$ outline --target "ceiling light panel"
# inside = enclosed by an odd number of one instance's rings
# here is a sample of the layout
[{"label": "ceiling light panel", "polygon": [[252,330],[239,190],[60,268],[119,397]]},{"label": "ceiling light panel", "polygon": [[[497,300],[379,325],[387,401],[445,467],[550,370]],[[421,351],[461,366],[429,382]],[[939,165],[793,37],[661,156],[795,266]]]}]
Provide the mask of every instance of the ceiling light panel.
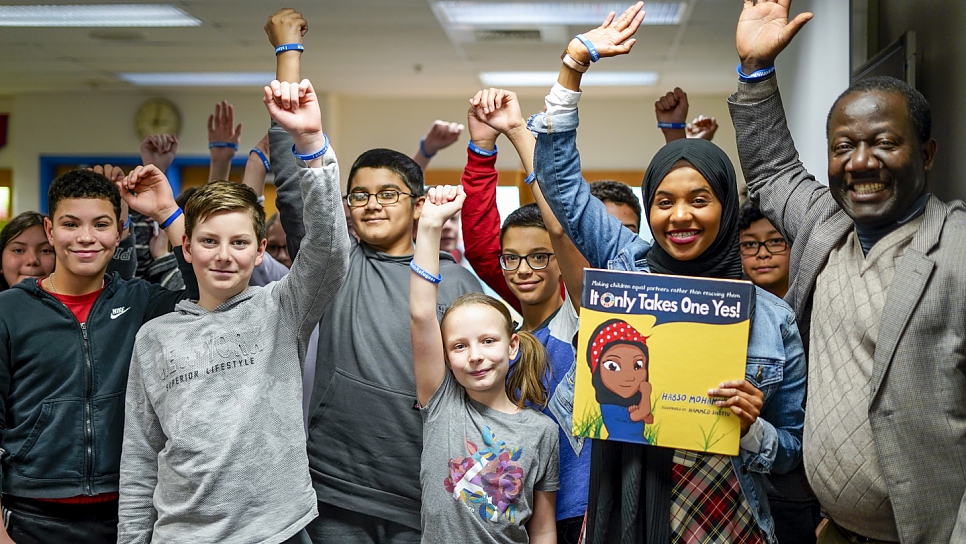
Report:
[{"label": "ceiling light panel", "polygon": [[[479,27],[496,26],[599,25],[610,11],[621,14],[628,6],[622,3],[497,3],[446,1],[433,3],[433,8],[439,20],[445,25],[458,25]],[[649,2],[644,5],[645,16],[642,25],[675,25],[680,23],[686,8],[686,2]]]},{"label": "ceiling light panel", "polygon": [[188,27],[202,25],[201,21],[173,5],[159,4],[112,4],[92,5],[34,5],[0,6],[0,27]]},{"label": "ceiling light panel", "polygon": [[[481,72],[479,77],[484,86],[505,88],[545,86],[549,88],[556,82],[559,72]],[[582,76],[581,87],[600,86],[652,86],[657,82],[658,76],[655,72],[588,72]]]},{"label": "ceiling light panel", "polygon": [[184,73],[166,72],[164,73],[121,73],[117,75],[126,82],[139,86],[262,86],[267,85],[276,77],[274,72],[190,72]]}]

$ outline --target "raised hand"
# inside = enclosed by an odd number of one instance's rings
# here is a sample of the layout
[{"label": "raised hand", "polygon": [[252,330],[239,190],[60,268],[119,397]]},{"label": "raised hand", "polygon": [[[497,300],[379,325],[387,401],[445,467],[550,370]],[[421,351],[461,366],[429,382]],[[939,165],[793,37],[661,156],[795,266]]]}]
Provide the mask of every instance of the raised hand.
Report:
[{"label": "raised hand", "polygon": [[[471,106],[470,113],[476,122],[483,123],[494,131],[504,134],[525,127],[525,124],[517,96],[514,92],[502,89],[491,88],[478,91],[470,101]],[[471,125],[471,136],[474,129]]]},{"label": "raised hand", "polygon": [[264,29],[273,47],[276,47],[283,44],[296,43],[302,43],[302,39],[308,30],[308,22],[303,18],[302,14],[291,8],[283,8],[270,17],[264,27]]},{"label": "raised hand", "polygon": [[136,166],[126,177],[114,181],[117,185],[123,200],[134,210],[155,220],[160,223],[169,218],[178,209],[171,187],[164,173],[154,165]]},{"label": "raised hand", "polygon": [[87,169],[105,176],[112,182],[116,182],[125,178],[125,174],[119,166],[113,166],[109,164],[102,165],[96,165]]},{"label": "raised hand", "polygon": [[763,406],[763,393],[746,380],[738,380],[720,383],[719,387],[708,391],[709,397],[719,397],[724,399],[714,402],[718,408],[728,407],[739,418],[742,437],[746,434],[751,425],[756,421]]},{"label": "raised hand", "polygon": [[420,223],[432,227],[441,228],[446,221],[457,214],[461,209],[466,197],[463,187],[459,185],[441,185],[429,188],[420,216]]},{"label": "raised hand", "polygon": [[657,100],[654,105],[656,118],[659,123],[685,123],[689,108],[687,94],[677,86],[673,91],[668,92]]},{"label": "raised hand", "polygon": [[773,66],[776,58],[814,14],[808,12],[800,14],[789,23],[788,17],[791,0],[744,0],[742,12],[739,18],[736,35],[736,47],[741,63],[743,73],[749,75],[758,70]]},{"label": "raised hand", "polygon": [[142,164],[153,164],[163,171],[166,171],[175,158],[178,146],[178,141],[176,136],[172,134],[162,134],[145,137],[140,144],[140,151]]},{"label": "raised hand", "polygon": [[[225,100],[216,104],[214,113],[209,116],[207,124],[208,140],[209,144],[213,142],[228,142],[239,145],[242,131],[242,124],[234,125],[234,110],[232,105]],[[213,160],[231,160],[237,149],[229,147],[216,147],[209,150]]]},{"label": "raised hand", "polygon": [[686,129],[687,133],[687,138],[699,138],[711,141],[718,127],[718,123],[714,117],[708,117],[700,115],[688,124]]},{"label": "raised hand", "polygon": [[[638,29],[645,15],[642,10],[644,2],[637,2],[616,18],[614,12],[610,13],[601,26],[582,34],[594,45],[601,58],[616,56],[628,53],[637,41],[632,37]],[[585,64],[591,62],[591,55],[587,47],[575,37],[567,46],[567,52],[576,60]]]},{"label": "raised hand", "polygon": [[465,127],[461,124],[439,120],[436,120],[423,138],[423,148],[428,155],[433,156],[439,151],[455,143],[458,139]]},{"label": "raised hand", "polygon": [[322,130],[321,111],[317,95],[310,81],[306,79],[297,84],[274,80],[270,85],[265,87],[263,100],[272,118],[283,128],[292,135],[299,153],[310,153],[320,150],[324,145],[324,138]]}]

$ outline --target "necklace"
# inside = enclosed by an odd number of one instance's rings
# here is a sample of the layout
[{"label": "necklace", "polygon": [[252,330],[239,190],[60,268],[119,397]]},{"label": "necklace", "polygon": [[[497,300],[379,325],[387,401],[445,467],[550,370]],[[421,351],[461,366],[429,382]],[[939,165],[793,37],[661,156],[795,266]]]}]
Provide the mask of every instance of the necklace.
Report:
[{"label": "necklace", "polygon": [[59,294],[55,286],[53,281],[53,277],[54,273],[52,272],[48,277],[48,282],[51,288],[51,292],[53,293],[57,293]]}]

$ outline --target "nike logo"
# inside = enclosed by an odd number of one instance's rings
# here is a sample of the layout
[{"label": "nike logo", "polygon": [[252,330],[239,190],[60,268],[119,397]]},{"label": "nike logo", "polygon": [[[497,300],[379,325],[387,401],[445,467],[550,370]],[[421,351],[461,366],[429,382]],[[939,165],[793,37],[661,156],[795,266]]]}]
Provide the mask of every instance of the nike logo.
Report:
[{"label": "nike logo", "polygon": [[113,320],[117,318],[128,311],[131,307],[119,307],[121,308],[116,308],[112,309],[111,314],[111,319]]}]

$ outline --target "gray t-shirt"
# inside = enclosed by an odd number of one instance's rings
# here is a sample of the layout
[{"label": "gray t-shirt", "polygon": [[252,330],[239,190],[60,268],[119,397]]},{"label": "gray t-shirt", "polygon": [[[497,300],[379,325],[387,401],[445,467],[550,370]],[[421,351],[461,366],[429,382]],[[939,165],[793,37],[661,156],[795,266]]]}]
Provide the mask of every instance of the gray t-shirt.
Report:
[{"label": "gray t-shirt", "polygon": [[558,490],[559,441],[557,427],[552,419],[537,411],[529,408],[510,414],[491,409],[469,398],[448,369],[443,381],[422,412],[424,421],[420,479],[422,494],[421,518],[424,544],[461,542],[494,543],[525,543],[530,541],[525,526],[532,514],[534,490],[552,492]]}]

